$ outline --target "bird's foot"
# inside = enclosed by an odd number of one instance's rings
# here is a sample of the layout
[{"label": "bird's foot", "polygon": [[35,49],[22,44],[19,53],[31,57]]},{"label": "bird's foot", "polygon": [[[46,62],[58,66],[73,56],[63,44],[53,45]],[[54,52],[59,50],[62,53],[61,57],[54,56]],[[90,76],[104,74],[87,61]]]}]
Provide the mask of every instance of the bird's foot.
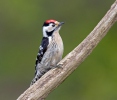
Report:
[{"label": "bird's foot", "polygon": [[63,68],[62,65],[64,64],[59,64],[55,67],[60,68],[64,69]]}]

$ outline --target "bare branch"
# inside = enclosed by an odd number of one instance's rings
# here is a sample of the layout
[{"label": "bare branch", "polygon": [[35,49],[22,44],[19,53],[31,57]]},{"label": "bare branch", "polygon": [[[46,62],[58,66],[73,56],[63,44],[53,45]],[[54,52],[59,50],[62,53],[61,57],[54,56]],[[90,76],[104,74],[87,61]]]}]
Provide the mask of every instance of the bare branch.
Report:
[{"label": "bare branch", "polygon": [[49,71],[44,75],[33,85],[26,90],[17,100],[44,100],[51,91],[53,90],[65,80],[67,76],[69,76],[84,60],[92,51],[97,45],[101,40],[107,33],[108,31],[117,20],[117,0],[113,4],[110,9],[98,24],[94,29],[79,45],[71,52],[62,60],[61,60],[58,65],[62,68],[56,68]]}]

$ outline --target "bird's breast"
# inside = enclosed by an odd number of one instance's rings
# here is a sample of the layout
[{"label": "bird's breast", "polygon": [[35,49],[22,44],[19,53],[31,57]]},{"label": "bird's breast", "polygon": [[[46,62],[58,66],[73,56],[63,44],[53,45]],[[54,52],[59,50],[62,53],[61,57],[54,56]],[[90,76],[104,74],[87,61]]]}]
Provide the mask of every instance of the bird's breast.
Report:
[{"label": "bird's breast", "polygon": [[63,49],[64,49],[62,40],[59,34],[55,34],[57,35],[53,35],[53,37],[49,40],[51,40],[48,46],[46,53],[45,53],[41,63],[45,65],[46,66],[55,66],[62,58],[63,53]]}]

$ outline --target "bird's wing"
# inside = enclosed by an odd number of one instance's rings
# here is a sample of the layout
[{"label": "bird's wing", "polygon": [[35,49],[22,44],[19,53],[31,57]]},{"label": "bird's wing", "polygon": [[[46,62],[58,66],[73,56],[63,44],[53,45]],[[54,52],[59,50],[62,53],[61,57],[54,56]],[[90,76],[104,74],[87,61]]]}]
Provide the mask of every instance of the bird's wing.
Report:
[{"label": "bird's wing", "polygon": [[41,62],[42,59],[45,52],[46,52],[49,42],[48,38],[47,37],[43,37],[41,43],[40,48],[39,46],[39,51],[37,55],[36,64],[35,62],[36,65]]}]

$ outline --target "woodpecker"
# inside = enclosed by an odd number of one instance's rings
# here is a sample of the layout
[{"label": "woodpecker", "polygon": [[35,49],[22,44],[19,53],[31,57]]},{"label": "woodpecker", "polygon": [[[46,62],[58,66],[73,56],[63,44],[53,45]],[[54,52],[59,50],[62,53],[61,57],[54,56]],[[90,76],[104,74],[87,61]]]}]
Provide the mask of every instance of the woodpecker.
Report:
[{"label": "woodpecker", "polygon": [[32,86],[42,75],[43,75],[48,71],[51,69],[56,67],[58,62],[62,59],[63,52],[64,48],[63,46],[63,42],[59,33],[59,31],[61,27],[64,23],[65,22],[59,22],[55,20],[51,19],[50,20],[46,20],[43,25],[42,32],[43,30],[43,36],[40,47],[39,48],[39,49],[36,60],[35,65],[35,76],[31,83]]}]

